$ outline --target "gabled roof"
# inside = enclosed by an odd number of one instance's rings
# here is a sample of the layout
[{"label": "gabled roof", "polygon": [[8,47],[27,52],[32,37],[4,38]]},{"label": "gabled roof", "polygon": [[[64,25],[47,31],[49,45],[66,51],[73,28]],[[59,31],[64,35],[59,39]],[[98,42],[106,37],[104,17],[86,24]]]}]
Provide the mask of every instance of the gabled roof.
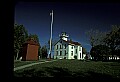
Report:
[{"label": "gabled roof", "polygon": [[69,44],[74,45],[82,45],[78,42],[76,42],[69,40],[66,41],[66,40],[61,39],[57,42],[56,43],[54,46],[61,40]]},{"label": "gabled roof", "polygon": [[57,41],[54,45],[55,46],[61,39]]}]

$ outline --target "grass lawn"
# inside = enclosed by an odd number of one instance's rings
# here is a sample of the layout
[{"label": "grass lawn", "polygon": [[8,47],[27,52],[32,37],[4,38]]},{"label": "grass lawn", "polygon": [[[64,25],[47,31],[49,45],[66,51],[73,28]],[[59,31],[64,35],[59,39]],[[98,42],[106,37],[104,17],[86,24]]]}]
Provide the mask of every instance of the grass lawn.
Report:
[{"label": "grass lawn", "polygon": [[92,61],[86,62],[87,61],[73,60],[57,60],[59,61],[50,62],[42,64],[32,66],[32,67],[27,68],[15,71],[14,74],[15,77],[78,77],[82,79],[98,79],[96,80],[101,79],[99,80],[104,79],[119,79],[120,81],[120,63],[118,62],[103,62],[99,61],[99,62]]}]

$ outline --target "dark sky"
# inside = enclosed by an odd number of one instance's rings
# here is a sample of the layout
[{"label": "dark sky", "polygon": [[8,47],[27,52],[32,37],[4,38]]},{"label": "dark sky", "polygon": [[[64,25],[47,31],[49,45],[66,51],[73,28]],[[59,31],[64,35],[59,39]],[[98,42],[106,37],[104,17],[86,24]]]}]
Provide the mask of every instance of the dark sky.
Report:
[{"label": "dark sky", "polygon": [[50,38],[50,28],[51,18],[50,13],[52,9],[54,11],[54,15],[53,34],[53,38],[54,40],[58,40],[59,38],[59,34],[63,31],[67,32],[71,39],[78,42],[82,44],[82,46],[86,48],[87,51],[90,51],[91,46],[89,44],[87,35],[84,33],[91,29],[100,30],[98,31],[106,32],[110,30],[111,30],[111,25],[120,25],[120,4],[118,3],[78,3],[70,3],[50,2],[18,2],[15,7],[15,15],[14,20],[15,18],[15,23],[24,25],[24,26],[28,32],[29,33],[33,34],[37,34],[39,37],[39,39],[41,46],[45,45]]}]

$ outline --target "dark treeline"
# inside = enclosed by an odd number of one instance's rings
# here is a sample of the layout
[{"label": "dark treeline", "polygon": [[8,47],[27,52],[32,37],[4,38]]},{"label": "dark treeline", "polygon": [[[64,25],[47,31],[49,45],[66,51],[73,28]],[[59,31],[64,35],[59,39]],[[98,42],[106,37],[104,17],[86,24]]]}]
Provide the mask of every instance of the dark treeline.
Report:
[{"label": "dark treeline", "polygon": [[112,61],[113,59],[114,61],[115,57],[120,57],[120,26],[116,25],[112,25],[112,28],[110,32],[101,32],[97,30],[91,30],[87,32],[88,37],[89,35],[89,40],[90,44],[92,47],[90,51],[90,54],[93,60],[109,60],[109,58],[110,56]]}]

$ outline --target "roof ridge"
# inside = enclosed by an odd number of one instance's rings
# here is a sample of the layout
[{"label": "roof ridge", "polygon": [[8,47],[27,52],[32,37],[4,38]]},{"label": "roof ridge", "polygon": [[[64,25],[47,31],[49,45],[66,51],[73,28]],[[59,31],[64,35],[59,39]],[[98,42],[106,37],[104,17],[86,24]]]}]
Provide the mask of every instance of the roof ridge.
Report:
[{"label": "roof ridge", "polygon": [[63,40],[63,41],[73,44],[78,45],[82,45],[78,42],[73,41],[69,40],[66,40],[68,41]]}]

